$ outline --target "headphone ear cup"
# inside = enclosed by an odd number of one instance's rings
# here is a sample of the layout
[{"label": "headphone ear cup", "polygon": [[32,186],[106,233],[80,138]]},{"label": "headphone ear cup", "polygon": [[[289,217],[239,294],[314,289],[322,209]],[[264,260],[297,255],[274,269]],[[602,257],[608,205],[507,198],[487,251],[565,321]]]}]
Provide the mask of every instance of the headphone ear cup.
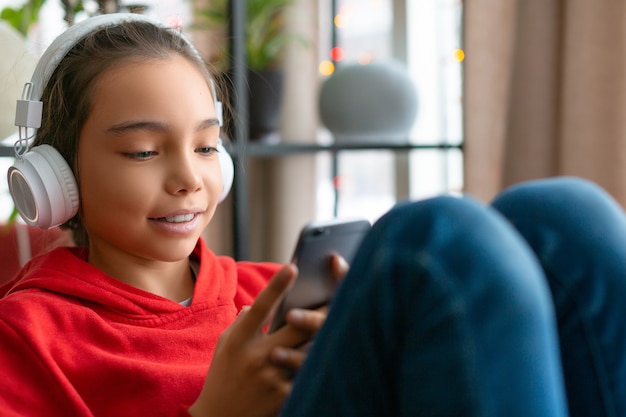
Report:
[{"label": "headphone ear cup", "polygon": [[71,169],[59,152],[50,145],[40,145],[33,148],[15,161],[14,165],[9,168],[8,175],[9,190],[18,211],[20,215],[27,224],[46,229],[63,224],[74,216],[78,211],[79,204],[78,187]]},{"label": "headphone ear cup", "polygon": [[225,147],[223,145],[221,139],[218,142],[217,147],[219,160],[222,179],[222,191],[219,198],[219,202],[222,202],[227,196],[232,186],[234,178],[234,164],[232,159]]}]

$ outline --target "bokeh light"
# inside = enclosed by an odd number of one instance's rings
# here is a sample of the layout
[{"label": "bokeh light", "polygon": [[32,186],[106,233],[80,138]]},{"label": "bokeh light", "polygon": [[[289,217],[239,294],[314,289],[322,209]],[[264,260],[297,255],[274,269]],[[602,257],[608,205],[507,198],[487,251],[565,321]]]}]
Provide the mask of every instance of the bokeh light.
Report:
[{"label": "bokeh light", "polygon": [[345,15],[344,15],[340,13],[335,16],[334,21],[335,26],[339,28],[344,28],[345,26]]},{"label": "bokeh light", "polygon": [[456,49],[454,52],[454,56],[457,61],[459,62],[463,62],[465,58],[465,54],[463,50],[461,49]]},{"label": "bokeh light", "polygon": [[344,28],[347,26],[350,19],[355,13],[355,5],[351,3],[348,3],[341,6],[338,11],[333,20],[334,23],[337,28]]},{"label": "bokeh light", "polygon": [[367,65],[371,63],[373,59],[373,56],[368,52],[364,52],[360,54],[359,53],[358,60],[359,64],[363,65]]},{"label": "bokeh light", "polygon": [[321,75],[327,76],[331,75],[334,72],[335,68],[334,64],[330,61],[321,61],[318,68]]},{"label": "bokeh light", "polygon": [[183,30],[184,25],[182,17],[178,15],[171,15],[167,17],[166,21],[166,25],[171,28],[179,31]]},{"label": "bokeh light", "polygon": [[343,48],[338,46],[332,48],[330,52],[330,56],[333,61],[338,62],[343,60],[345,56],[345,52]]}]

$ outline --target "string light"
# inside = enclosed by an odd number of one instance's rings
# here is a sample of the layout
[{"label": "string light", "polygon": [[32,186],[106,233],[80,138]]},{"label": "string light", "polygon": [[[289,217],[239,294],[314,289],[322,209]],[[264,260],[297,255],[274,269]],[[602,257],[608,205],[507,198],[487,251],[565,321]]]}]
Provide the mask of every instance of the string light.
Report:
[{"label": "string light", "polygon": [[359,64],[363,65],[367,65],[371,63],[373,59],[371,53],[367,52],[363,52],[358,56],[358,60]]},{"label": "string light", "polygon": [[334,72],[335,68],[334,64],[330,61],[326,60],[320,63],[318,69],[321,75],[328,76],[330,75]]},{"label": "string light", "polygon": [[349,3],[341,6],[338,12],[334,17],[333,22],[337,28],[343,28],[347,27],[350,17],[354,15],[355,7],[353,3]]},{"label": "string light", "polygon": [[465,58],[465,54],[463,50],[461,49],[456,49],[454,52],[454,56],[457,61],[459,62],[463,62]]},{"label": "string light", "polygon": [[336,46],[332,48],[330,52],[330,56],[333,61],[338,62],[343,60],[345,56],[345,52],[343,48],[338,46]]},{"label": "string light", "polygon": [[344,28],[345,26],[345,17],[343,14],[339,13],[334,18],[334,23],[336,27],[340,28]]}]

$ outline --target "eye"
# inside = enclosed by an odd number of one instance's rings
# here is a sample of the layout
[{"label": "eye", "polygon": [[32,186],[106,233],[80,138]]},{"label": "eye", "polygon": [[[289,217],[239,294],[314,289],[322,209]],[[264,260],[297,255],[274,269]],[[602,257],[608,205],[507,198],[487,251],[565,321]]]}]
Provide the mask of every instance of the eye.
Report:
[{"label": "eye", "polygon": [[211,155],[211,154],[219,152],[216,147],[212,147],[208,146],[210,147],[202,147],[196,148],[196,152],[201,153],[199,154]]},{"label": "eye", "polygon": [[124,154],[127,158],[132,159],[141,160],[145,160],[150,158],[157,154],[156,153],[155,151],[140,151],[142,152],[124,153]]}]

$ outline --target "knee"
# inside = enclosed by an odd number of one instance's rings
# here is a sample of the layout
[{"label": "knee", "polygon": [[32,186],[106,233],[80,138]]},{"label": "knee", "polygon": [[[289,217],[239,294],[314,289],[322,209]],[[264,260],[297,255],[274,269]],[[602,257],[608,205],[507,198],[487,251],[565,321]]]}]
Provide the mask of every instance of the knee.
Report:
[{"label": "knee", "polygon": [[514,221],[516,217],[533,217],[537,222],[545,218],[562,219],[565,215],[575,213],[578,218],[586,214],[595,215],[598,211],[602,212],[608,210],[621,212],[621,209],[617,209],[617,204],[601,187],[590,181],[581,178],[571,177],[557,177],[526,182],[511,187],[502,192],[493,202],[492,206],[502,213],[508,218]]},{"label": "knee", "polygon": [[589,236],[596,229],[601,235],[610,229],[623,229],[626,225],[623,210],[611,196],[599,186],[588,180],[572,177],[559,177],[526,182],[512,187],[503,192],[493,201],[492,206],[506,217],[524,235],[530,231],[545,228],[560,234],[567,235],[573,238],[580,235]]},{"label": "knee", "polygon": [[512,230],[500,215],[490,207],[468,196],[458,197],[444,195],[413,202],[405,202],[397,205],[375,223],[369,236],[369,245],[377,247],[384,245],[392,245],[399,248],[420,247],[427,244],[430,248],[437,247],[458,247],[466,242],[472,245],[479,245],[503,238],[507,240],[516,239],[511,236]]},{"label": "knee", "polygon": [[469,276],[473,270],[490,270],[489,274],[484,275],[483,279],[521,275],[526,276],[539,274],[539,269],[535,259],[529,248],[507,221],[493,209],[469,197],[458,198],[449,196],[441,196],[413,203],[405,203],[397,206],[375,223],[363,246],[366,260],[377,259],[379,253],[390,259],[409,259],[421,262],[428,268],[436,264],[437,269],[453,276],[464,277]]},{"label": "knee", "polygon": [[424,296],[420,305],[429,305],[439,299],[455,300],[454,305],[466,305],[469,310],[489,311],[486,315],[502,316],[505,312],[511,316],[509,320],[516,316],[528,318],[532,315],[539,323],[552,315],[547,287],[540,266],[529,248],[506,220],[490,207],[468,197],[441,196],[412,203],[404,203],[395,207],[375,224],[363,247],[358,261],[369,267],[384,265],[385,276],[391,275],[399,279],[406,279],[405,285],[396,285],[404,290],[412,286],[416,276],[420,276],[422,288],[417,292],[405,291],[413,297]]},{"label": "knee", "polygon": [[373,226],[372,230],[377,242],[393,240],[395,244],[405,244],[409,241],[421,241],[437,236],[452,234],[462,234],[464,229],[475,229],[488,220],[485,205],[468,197],[456,197],[444,195],[413,202],[399,203],[377,221]]}]

